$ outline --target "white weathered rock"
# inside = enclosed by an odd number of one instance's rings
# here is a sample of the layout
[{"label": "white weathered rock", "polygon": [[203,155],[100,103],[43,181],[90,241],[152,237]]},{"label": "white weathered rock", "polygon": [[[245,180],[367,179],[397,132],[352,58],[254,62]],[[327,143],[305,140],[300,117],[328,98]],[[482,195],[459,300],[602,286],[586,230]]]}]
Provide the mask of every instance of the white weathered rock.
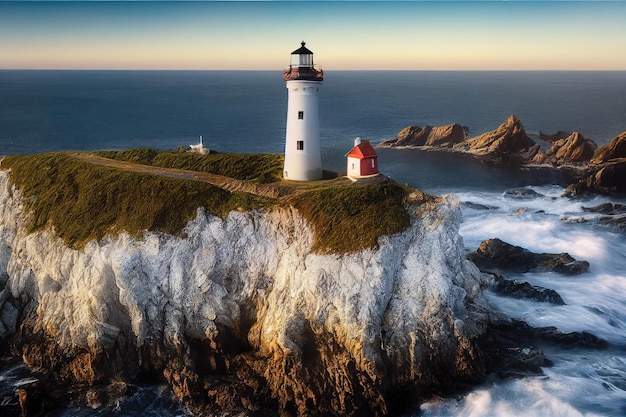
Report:
[{"label": "white weathered rock", "polygon": [[224,219],[209,215],[202,207],[184,229],[184,238],[147,231],[140,240],[124,235],[89,242],[82,251],[70,249],[49,229],[28,235],[25,230],[27,215],[23,210],[19,192],[8,187],[8,172],[0,170],[0,272],[14,301],[8,308],[9,297],[0,297],[0,338],[16,330],[15,306],[36,305],[35,322],[64,349],[80,347],[92,351],[109,351],[118,346],[136,346],[137,350],[124,353],[140,364],[139,349],[159,338],[183,354],[193,339],[215,346],[221,328],[247,333],[247,342],[259,357],[299,357],[306,346],[306,330],[329,335],[344,348],[359,370],[378,382],[384,368],[401,382],[419,374],[432,354],[443,345],[456,354],[481,332],[485,319],[480,288],[486,278],[465,258],[463,243],[458,231],[461,218],[458,198],[450,196],[419,206],[411,206],[411,227],[402,233],[379,238],[379,248],[341,255],[321,255],[310,252],[314,236],[310,227],[295,209],[279,208],[266,211],[232,212]]}]

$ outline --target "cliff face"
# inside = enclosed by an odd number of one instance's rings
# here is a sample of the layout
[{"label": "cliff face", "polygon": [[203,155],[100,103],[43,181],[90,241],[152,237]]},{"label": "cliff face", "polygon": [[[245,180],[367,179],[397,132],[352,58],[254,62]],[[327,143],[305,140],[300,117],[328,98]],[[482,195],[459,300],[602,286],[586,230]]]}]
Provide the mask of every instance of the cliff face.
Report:
[{"label": "cliff face", "polygon": [[50,371],[61,382],[92,385],[131,380],[143,372],[165,377],[178,399],[197,411],[234,411],[276,408],[285,414],[382,415],[431,391],[454,389],[456,383],[474,382],[484,377],[484,366],[474,342],[486,320],[480,288],[486,278],[466,259],[458,229],[460,221],[459,201],[447,196],[432,202],[408,206],[412,224],[405,232],[379,238],[379,247],[345,255],[322,255],[311,252],[313,236],[310,226],[293,207],[245,212],[233,211],[223,220],[200,209],[180,236],[145,231],[142,241],[125,234],[90,242],[81,250],[68,249],[51,228],[28,235],[20,192],[9,186],[7,171],[0,171],[0,334],[29,366]]}]

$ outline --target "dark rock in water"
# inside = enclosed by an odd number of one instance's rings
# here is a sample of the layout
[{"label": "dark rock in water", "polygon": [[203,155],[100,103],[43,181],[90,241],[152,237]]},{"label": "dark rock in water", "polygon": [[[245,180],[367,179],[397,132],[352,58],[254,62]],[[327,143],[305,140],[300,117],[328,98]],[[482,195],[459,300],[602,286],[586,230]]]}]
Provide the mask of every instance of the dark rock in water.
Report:
[{"label": "dark rock in water", "polygon": [[626,131],[620,134],[612,139],[609,144],[603,146],[598,148],[594,154],[591,162],[598,164],[611,160],[621,158],[626,158]]},{"label": "dark rock in water", "polygon": [[621,231],[626,231],[626,216],[604,216],[599,219],[599,222],[606,225],[615,227]]},{"label": "dark rock in water", "polygon": [[580,332],[564,333],[560,332],[554,327],[535,328],[520,320],[513,320],[509,321],[497,321],[489,324],[487,332],[479,338],[479,345],[485,353],[489,361],[489,370],[503,377],[521,377],[531,374],[542,374],[541,368],[551,366],[552,362],[546,359],[542,351],[535,346],[541,343],[547,343],[556,344],[563,347],[579,348],[604,349],[608,346],[607,342],[588,332]]},{"label": "dark rock in water", "polygon": [[541,148],[526,133],[521,121],[515,116],[511,115],[508,119],[495,130],[467,140],[461,144],[455,145],[455,149],[462,151],[468,152],[494,162],[513,163],[518,163],[522,164],[531,160]]},{"label": "dark rock in water", "polygon": [[477,251],[469,254],[467,258],[472,261],[483,271],[500,270],[518,272],[520,273],[532,271],[551,271],[569,275],[579,274],[588,271],[590,264],[586,261],[579,261],[573,258],[568,253],[555,254],[543,253],[537,254],[523,248],[509,244],[498,239],[490,239],[481,243]]},{"label": "dark rock in water", "polygon": [[516,188],[514,189],[510,189],[505,191],[505,195],[508,197],[513,198],[527,199],[539,197],[543,195],[530,188]]},{"label": "dark rock in water", "polygon": [[519,299],[526,298],[541,302],[546,302],[558,305],[565,305],[565,303],[560,295],[554,290],[536,286],[533,286],[527,282],[520,283],[516,281],[507,279],[494,273],[495,281],[494,291],[499,294],[508,296]]},{"label": "dark rock in water", "polygon": [[588,212],[606,214],[611,215],[622,214],[626,214],[626,205],[618,203],[607,202],[596,206],[590,207],[582,207],[583,210]]},{"label": "dark rock in water", "polygon": [[532,162],[540,164],[547,164],[558,165],[562,164],[587,162],[593,157],[598,145],[592,140],[584,138],[582,134],[575,132],[566,138],[560,139],[554,142],[552,147],[544,152],[541,151],[535,155]]},{"label": "dark rock in water", "polygon": [[469,201],[464,201],[466,202],[462,202],[462,205],[468,208],[476,210],[493,210],[498,208],[494,206],[492,206],[486,205],[478,203],[471,202]]},{"label": "dark rock in water", "polygon": [[489,371],[506,378],[515,377],[523,377],[531,375],[543,375],[542,367],[548,367],[553,364],[546,358],[542,351],[533,346],[534,340],[528,337],[519,337],[517,333],[518,328],[525,330],[531,327],[524,322],[517,321],[513,322],[500,322],[490,323],[484,335],[479,338],[478,343],[486,357]]},{"label": "dark rock in water", "polygon": [[582,194],[589,193],[612,194],[626,194],[626,158],[622,158],[601,165],[588,167],[577,182],[569,185],[564,196],[573,197]]},{"label": "dark rock in water", "polygon": [[535,329],[537,337],[545,341],[551,342],[566,347],[578,348],[579,347],[597,349],[604,349],[608,347],[608,342],[588,332],[577,332],[563,333],[558,331],[556,327],[550,326]]},{"label": "dark rock in water", "polygon": [[593,207],[583,207],[583,210],[589,212],[607,215],[599,218],[598,223],[616,227],[621,231],[626,230],[626,205],[618,203],[607,202]]},{"label": "dark rock in water", "polygon": [[408,126],[398,133],[397,138],[388,140],[383,142],[378,145],[380,147],[391,147],[406,146],[410,147],[431,146],[446,148],[452,147],[454,144],[462,142],[467,138],[468,128],[455,123],[448,125],[434,127],[427,125],[423,128],[416,126]]},{"label": "dark rock in water", "polygon": [[545,327],[537,328],[529,326],[526,322],[517,320],[499,321],[490,323],[487,332],[480,339],[478,343],[491,361],[489,369],[505,376],[524,376],[530,373],[542,374],[541,367],[547,367],[553,365],[535,345],[542,343],[556,344],[563,347],[575,348],[606,349],[609,343],[588,332],[580,332],[562,333],[554,327]]},{"label": "dark rock in water", "polygon": [[571,133],[569,132],[562,131],[558,131],[554,134],[550,135],[544,133],[540,130],[539,135],[541,139],[547,142],[555,142],[559,140],[564,139],[571,135]]}]

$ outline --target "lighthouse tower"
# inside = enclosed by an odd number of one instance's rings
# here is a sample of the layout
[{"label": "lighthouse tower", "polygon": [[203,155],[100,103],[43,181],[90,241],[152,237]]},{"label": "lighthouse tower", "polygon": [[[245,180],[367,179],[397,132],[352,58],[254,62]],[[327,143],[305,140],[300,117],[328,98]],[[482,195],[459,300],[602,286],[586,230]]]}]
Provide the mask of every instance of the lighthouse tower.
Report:
[{"label": "lighthouse tower", "polygon": [[288,104],[286,130],[285,159],[283,175],[285,179],[290,180],[304,181],[321,179],[322,175],[319,128],[318,92],[323,78],[323,71],[313,64],[313,53],[306,46],[303,40],[301,47],[291,53],[291,61],[289,67],[284,70],[284,77],[288,91]]}]

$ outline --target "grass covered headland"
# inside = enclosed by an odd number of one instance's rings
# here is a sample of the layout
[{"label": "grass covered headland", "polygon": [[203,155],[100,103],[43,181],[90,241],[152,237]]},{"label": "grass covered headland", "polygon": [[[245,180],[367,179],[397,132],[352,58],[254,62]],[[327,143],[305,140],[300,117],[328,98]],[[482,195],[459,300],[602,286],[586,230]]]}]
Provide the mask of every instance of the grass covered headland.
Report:
[{"label": "grass covered headland", "polygon": [[[314,251],[321,253],[349,253],[376,246],[378,236],[401,232],[409,226],[409,217],[404,207],[404,202],[411,189],[389,181],[373,184],[304,184],[296,186],[292,194],[281,198],[270,198],[244,192],[231,192],[205,182],[132,171],[94,164],[65,152],[4,157],[1,168],[11,170],[10,183],[22,192],[25,208],[31,212],[29,232],[39,231],[50,225],[69,247],[80,249],[90,240],[125,232],[138,237],[147,230],[179,234],[187,222],[194,218],[198,207],[205,207],[209,213],[223,218],[232,210],[270,209],[287,205],[295,207],[311,224],[315,235]],[[147,165],[160,166],[226,175],[252,182],[278,182],[276,168],[282,169],[282,155],[238,155],[220,154],[216,155],[180,154],[143,149],[116,152],[115,159]]]},{"label": "grass covered headland", "polygon": [[203,155],[191,152],[161,152],[148,148],[141,148],[122,151],[102,151],[96,152],[97,156],[123,161],[165,168],[174,168],[220,175],[236,179],[265,184],[280,181],[284,162],[284,156],[276,154],[213,154]]}]

